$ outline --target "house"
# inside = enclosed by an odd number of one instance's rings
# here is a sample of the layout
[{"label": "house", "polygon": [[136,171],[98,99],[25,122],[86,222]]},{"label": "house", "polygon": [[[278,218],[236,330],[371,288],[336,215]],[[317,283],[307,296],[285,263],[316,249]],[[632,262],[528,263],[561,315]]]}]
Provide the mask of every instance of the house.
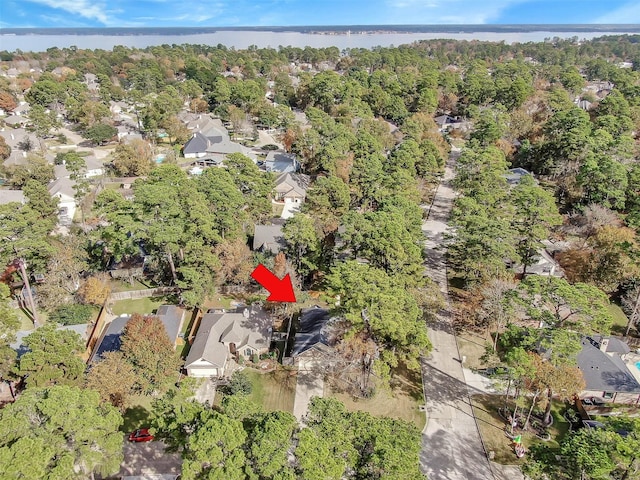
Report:
[{"label": "house", "polygon": [[59,210],[58,214],[59,224],[65,226],[71,225],[77,208],[75,197],[76,193],[74,189],[75,181],[70,179],[68,176],[61,176],[56,180],[49,183],[48,190],[51,196],[57,198],[59,202],[58,205]]},{"label": "house", "polygon": [[26,200],[25,196],[22,190],[14,190],[0,189],[0,205],[5,204],[12,203],[16,203],[25,204]]},{"label": "house", "polygon": [[522,168],[518,167],[514,168],[508,170],[508,173],[504,175],[506,179],[509,186],[514,186],[519,184],[521,180],[524,176],[532,176],[531,172],[530,172]]},{"label": "house", "polygon": [[16,126],[23,127],[29,123],[29,120],[26,118],[16,114],[4,118],[4,122],[8,125],[12,126]]},{"label": "house", "polygon": [[453,129],[458,129],[463,130],[468,128],[469,126],[468,122],[464,121],[459,117],[455,117],[445,114],[434,118],[434,121],[438,127],[439,132],[447,132]]},{"label": "house", "polygon": [[267,172],[288,173],[294,173],[299,170],[299,163],[294,155],[281,151],[270,151],[267,156],[264,162],[264,167]]},{"label": "house", "polygon": [[188,375],[194,377],[219,377],[224,376],[225,367],[230,359],[238,360],[249,360],[258,355],[268,352],[271,340],[272,328],[272,322],[267,312],[257,305],[231,312],[224,311],[205,314],[202,318],[199,328],[184,365]]},{"label": "house", "polygon": [[96,177],[104,174],[104,166],[103,162],[92,155],[90,155],[84,158],[85,162],[86,169],[84,174],[86,178]]},{"label": "house", "polygon": [[170,341],[175,347],[182,327],[185,315],[185,311],[177,306],[173,305],[162,305],[157,309],[156,316],[162,321]]},{"label": "house", "polygon": [[121,315],[109,323],[106,327],[96,345],[92,356],[89,363],[94,363],[100,361],[105,353],[110,352],[119,351],[121,347],[121,337],[127,324],[131,317],[128,315]]},{"label": "house", "polygon": [[282,232],[282,224],[280,223],[269,225],[255,225],[253,244],[252,249],[255,251],[269,252],[275,255],[281,251],[285,244]]},{"label": "house", "polygon": [[[526,271],[527,274],[534,274],[544,276],[553,276],[561,278],[564,277],[564,271],[560,265],[544,247],[537,250],[536,254],[532,259],[536,262],[527,266]],[[514,265],[514,272],[522,274],[524,270],[522,265]]]},{"label": "house", "polygon": [[586,385],[584,391],[579,394],[580,398],[595,396],[601,398],[610,403],[637,403],[640,399],[640,371],[631,361],[630,349],[626,343],[614,337],[606,337],[598,335],[582,337],[582,349],[577,357],[577,364],[583,375]]},{"label": "house", "polygon": [[307,190],[309,186],[310,176],[303,174],[287,173],[283,173],[275,180],[275,202],[285,204],[280,218],[286,219],[292,217],[299,209],[305,199]]},{"label": "house", "polygon": [[295,336],[294,345],[291,354],[292,357],[299,360],[300,357],[315,358],[325,356],[332,353],[335,340],[333,333],[333,321],[328,310],[315,306],[310,308],[302,309],[300,315],[300,326]]}]

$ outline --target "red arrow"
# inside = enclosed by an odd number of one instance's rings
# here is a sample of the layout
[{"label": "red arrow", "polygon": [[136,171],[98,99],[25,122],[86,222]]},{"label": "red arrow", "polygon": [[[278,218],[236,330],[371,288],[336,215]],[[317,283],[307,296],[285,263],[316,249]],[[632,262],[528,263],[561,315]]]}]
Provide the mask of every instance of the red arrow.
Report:
[{"label": "red arrow", "polygon": [[283,302],[296,302],[296,300],[289,274],[288,274],[281,280],[261,263],[251,274],[251,277],[255,280],[271,293],[270,294],[266,301]]}]

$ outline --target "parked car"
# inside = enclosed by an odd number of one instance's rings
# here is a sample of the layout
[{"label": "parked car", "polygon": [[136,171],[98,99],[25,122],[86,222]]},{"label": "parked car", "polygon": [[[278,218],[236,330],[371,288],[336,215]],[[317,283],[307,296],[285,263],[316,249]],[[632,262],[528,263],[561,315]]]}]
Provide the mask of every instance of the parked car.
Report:
[{"label": "parked car", "polygon": [[154,440],[154,435],[150,434],[148,428],[143,428],[134,431],[129,435],[128,440],[132,442],[146,442]]}]

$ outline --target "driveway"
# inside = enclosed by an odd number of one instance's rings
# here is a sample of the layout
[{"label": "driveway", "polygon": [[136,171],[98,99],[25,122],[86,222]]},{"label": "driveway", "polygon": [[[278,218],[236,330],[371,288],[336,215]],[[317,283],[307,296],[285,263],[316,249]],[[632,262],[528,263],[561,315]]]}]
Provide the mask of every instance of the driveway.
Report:
[{"label": "driveway", "polygon": [[321,367],[317,365],[314,360],[301,358],[299,362],[293,413],[297,420],[301,422],[303,418],[307,413],[311,398],[315,396],[322,397],[324,392],[324,378]]},{"label": "driveway", "polygon": [[123,450],[124,459],[120,469],[119,476],[128,476],[150,474],[181,474],[181,469],[182,459],[178,453],[165,453],[165,443],[158,441],[154,441],[142,443],[134,443],[130,442],[125,438]]},{"label": "driveway", "polygon": [[490,480],[495,478],[483,448],[478,428],[470,403],[470,389],[465,378],[451,320],[448,294],[446,262],[444,248],[444,236],[455,193],[450,185],[454,174],[453,168],[460,151],[452,151],[441,183],[437,189],[433,203],[429,209],[429,216],[422,228],[426,237],[426,259],[427,273],[439,286],[445,300],[445,307],[428,327],[428,334],[433,346],[430,356],[423,360],[423,381],[427,414],[427,423],[423,432],[420,459],[422,469],[430,480]]}]

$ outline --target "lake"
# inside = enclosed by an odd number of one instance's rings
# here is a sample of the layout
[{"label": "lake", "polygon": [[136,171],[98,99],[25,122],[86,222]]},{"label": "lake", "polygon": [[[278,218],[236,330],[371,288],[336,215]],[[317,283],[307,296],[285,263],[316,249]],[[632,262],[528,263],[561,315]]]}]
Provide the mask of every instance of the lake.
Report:
[{"label": "lake", "polygon": [[23,51],[43,51],[52,47],[64,48],[73,46],[89,49],[111,49],[117,45],[142,48],[155,45],[170,44],[198,44],[215,45],[220,44],[238,49],[245,49],[253,44],[261,48],[284,46],[304,47],[308,46],[316,48],[335,46],[342,50],[348,48],[371,48],[377,46],[387,47],[410,43],[421,40],[438,39],[475,40],[511,43],[539,42],[552,37],[588,39],[605,35],[617,35],[630,32],[574,32],[543,31],[507,32],[468,31],[468,25],[465,32],[382,33],[316,33],[225,30],[212,33],[186,34],[131,34],[119,35],[97,34],[0,34],[0,49],[11,51],[19,49]]}]

